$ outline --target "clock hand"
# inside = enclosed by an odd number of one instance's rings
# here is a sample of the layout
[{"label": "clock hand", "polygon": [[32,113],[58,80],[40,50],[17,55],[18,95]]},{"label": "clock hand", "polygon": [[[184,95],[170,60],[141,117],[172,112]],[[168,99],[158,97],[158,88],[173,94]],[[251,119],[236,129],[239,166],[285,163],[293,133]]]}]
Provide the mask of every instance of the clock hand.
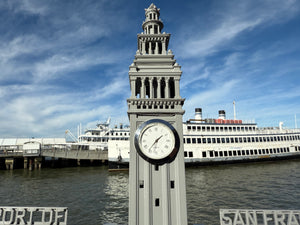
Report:
[{"label": "clock hand", "polygon": [[156,139],[149,149],[149,152],[153,146],[159,141],[159,139],[163,137],[163,135],[160,136],[160,137]]}]

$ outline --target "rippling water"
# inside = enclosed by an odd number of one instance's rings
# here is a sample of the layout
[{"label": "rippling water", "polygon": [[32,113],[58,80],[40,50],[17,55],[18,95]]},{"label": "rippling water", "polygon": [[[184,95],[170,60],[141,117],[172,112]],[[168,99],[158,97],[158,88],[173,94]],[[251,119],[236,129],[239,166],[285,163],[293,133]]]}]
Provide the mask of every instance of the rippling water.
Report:
[{"label": "rippling water", "polygon": [[[76,168],[45,169],[30,171],[26,170],[0,171],[0,206],[28,206],[51,207],[69,207],[68,225],[91,225],[109,223],[127,224],[128,216],[128,172],[108,172],[106,167],[76,167]],[[300,209],[300,159],[291,161],[271,162],[259,163],[187,168],[186,173],[188,216],[188,221],[193,224],[198,223],[209,225],[219,224],[219,208],[265,209]]]}]

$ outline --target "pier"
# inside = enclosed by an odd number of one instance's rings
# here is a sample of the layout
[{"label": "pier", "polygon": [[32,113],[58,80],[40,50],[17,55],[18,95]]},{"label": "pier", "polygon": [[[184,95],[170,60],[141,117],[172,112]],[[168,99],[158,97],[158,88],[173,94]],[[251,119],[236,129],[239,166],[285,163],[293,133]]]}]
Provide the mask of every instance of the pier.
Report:
[{"label": "pier", "polygon": [[89,150],[88,146],[77,143],[67,143],[65,139],[57,138],[46,138],[44,139],[0,139],[0,168],[3,169],[11,170],[17,167],[18,168],[22,167],[25,169],[33,170],[34,169],[41,169],[43,162],[48,161],[64,161],[71,160],[76,162],[77,166],[80,166],[82,161],[87,161],[91,163],[96,162],[105,163],[108,159],[108,154],[107,150]]}]

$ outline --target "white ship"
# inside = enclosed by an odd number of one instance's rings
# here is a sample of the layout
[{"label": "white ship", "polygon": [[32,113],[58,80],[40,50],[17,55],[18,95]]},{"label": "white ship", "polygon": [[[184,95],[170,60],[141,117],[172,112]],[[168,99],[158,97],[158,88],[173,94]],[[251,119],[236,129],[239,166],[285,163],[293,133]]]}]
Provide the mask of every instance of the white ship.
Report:
[{"label": "white ship", "polygon": [[[278,127],[269,127],[259,128],[256,123],[245,123],[241,120],[227,120],[225,114],[225,110],[219,110],[219,119],[202,119],[202,108],[196,108],[195,113],[195,118],[183,123],[183,130],[184,156],[186,165],[199,165],[227,163],[247,162],[265,160],[271,160],[293,158],[300,157],[300,129],[284,129],[281,122]],[[111,167],[117,167],[128,166],[129,162],[129,134],[127,134],[127,139],[120,139],[116,138],[108,140],[108,160]]]},{"label": "white ship", "polygon": [[[85,130],[84,134],[78,133],[78,137],[76,145],[81,146],[86,146],[85,150],[108,150],[108,142],[117,140],[124,141],[129,141],[130,132],[129,131],[129,127],[127,126],[123,126],[121,123],[119,127],[115,126],[114,128],[110,128],[110,117],[106,122],[102,123],[98,123],[95,128],[89,128]],[[78,129],[81,130],[81,128]]]}]

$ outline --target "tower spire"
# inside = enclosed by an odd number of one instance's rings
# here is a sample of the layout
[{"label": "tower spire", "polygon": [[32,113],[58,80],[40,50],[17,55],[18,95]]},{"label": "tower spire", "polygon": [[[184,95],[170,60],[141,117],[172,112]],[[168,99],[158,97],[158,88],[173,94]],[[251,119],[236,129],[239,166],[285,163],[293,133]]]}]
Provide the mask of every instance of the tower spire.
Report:
[{"label": "tower spire", "polygon": [[159,19],[160,13],[160,9],[158,8],[152,3],[146,10],[145,8],[145,16],[146,18],[142,26],[143,29],[145,34],[160,34],[162,29],[163,29],[163,24],[161,20]]}]

